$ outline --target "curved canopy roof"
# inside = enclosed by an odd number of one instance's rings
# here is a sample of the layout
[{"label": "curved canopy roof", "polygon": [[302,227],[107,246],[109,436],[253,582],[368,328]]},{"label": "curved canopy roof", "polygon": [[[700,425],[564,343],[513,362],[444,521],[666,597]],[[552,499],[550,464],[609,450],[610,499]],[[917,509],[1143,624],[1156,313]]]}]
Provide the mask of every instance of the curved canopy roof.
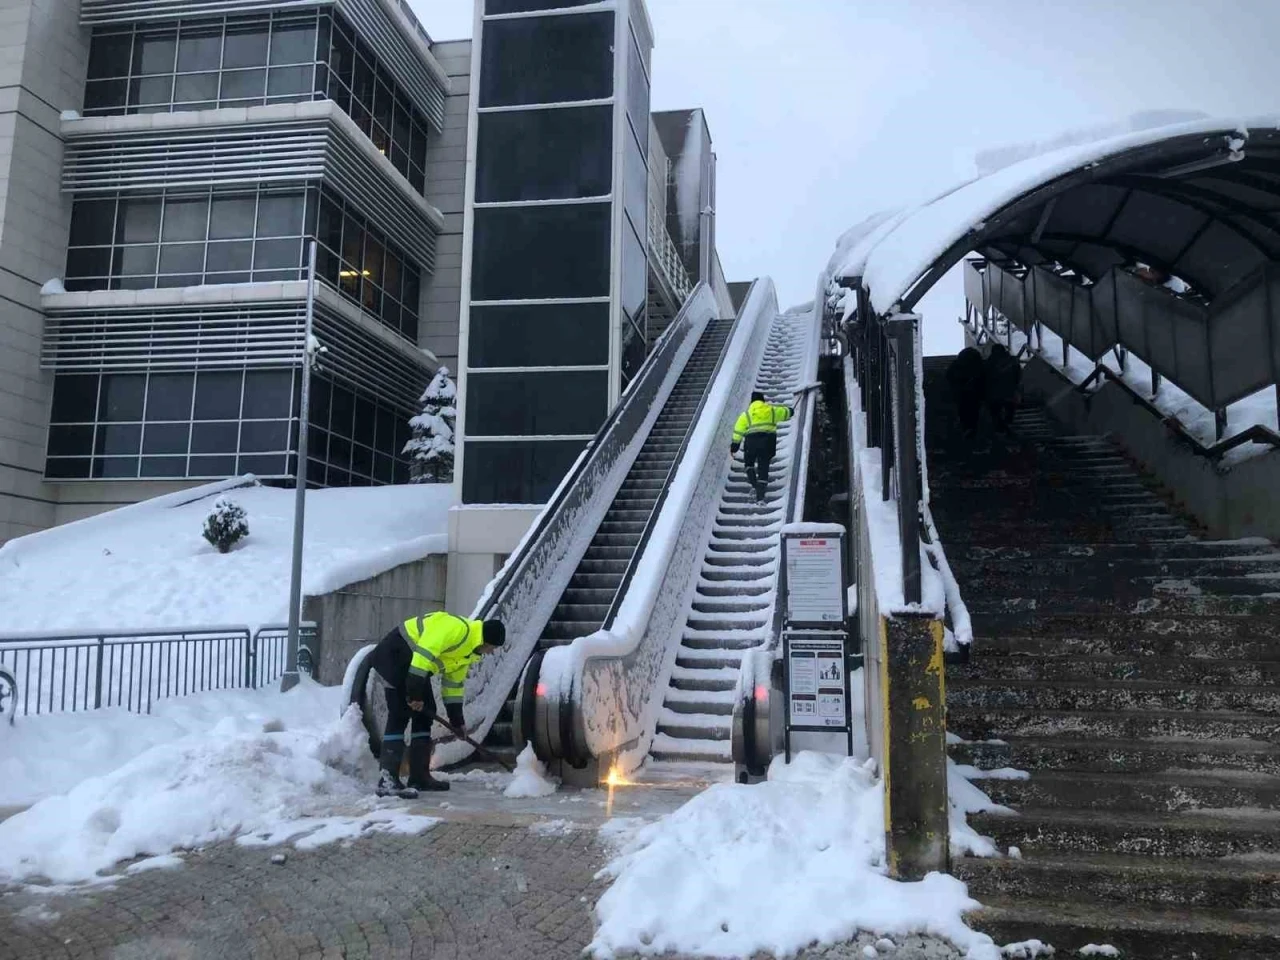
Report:
[{"label": "curved canopy roof", "polygon": [[1280,116],[1244,121],[1209,119],[1150,129],[1032,157],[962,184],[908,210],[876,215],[843,236],[828,269],[837,278],[861,277],[877,313],[911,308],[938,279],[970,250],[1031,265],[1056,261],[1095,280],[1116,264],[1143,261],[1184,279],[1211,301],[1267,261],[1280,261]]}]

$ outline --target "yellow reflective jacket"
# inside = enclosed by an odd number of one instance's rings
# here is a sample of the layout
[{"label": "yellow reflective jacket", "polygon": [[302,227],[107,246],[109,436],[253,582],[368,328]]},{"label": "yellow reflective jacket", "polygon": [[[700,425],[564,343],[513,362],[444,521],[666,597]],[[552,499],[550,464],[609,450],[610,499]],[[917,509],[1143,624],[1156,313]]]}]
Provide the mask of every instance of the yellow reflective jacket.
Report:
[{"label": "yellow reflective jacket", "polygon": [[792,413],[790,409],[784,406],[770,404],[764,401],[753,401],[745,412],[738,417],[733,434],[733,444],[740,444],[745,436],[758,433],[776,433],[777,425],[790,419]]},{"label": "yellow reflective jacket", "polygon": [[411,649],[409,685],[424,684],[429,676],[437,673],[441,675],[441,692],[444,703],[462,703],[465,681],[471,664],[479,659],[475,652],[482,642],[482,622],[463,618],[444,612],[438,612],[406,620],[399,630]]}]

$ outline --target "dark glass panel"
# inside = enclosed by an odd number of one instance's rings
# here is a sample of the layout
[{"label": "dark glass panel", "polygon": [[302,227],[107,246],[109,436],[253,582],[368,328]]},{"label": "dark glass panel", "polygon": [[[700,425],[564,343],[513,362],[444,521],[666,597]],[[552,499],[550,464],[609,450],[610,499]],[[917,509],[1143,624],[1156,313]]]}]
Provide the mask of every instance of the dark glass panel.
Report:
[{"label": "dark glass panel", "polygon": [[166,420],[187,420],[191,415],[194,380],[194,375],[190,373],[152,373],[149,378],[147,391],[145,419],[149,421]]},{"label": "dark glass panel", "polygon": [[320,377],[313,376],[310,385],[310,393],[308,405],[308,417],[311,424],[327,429],[329,424],[330,406],[332,387],[329,381]]},{"label": "dark glass panel", "polygon": [[185,105],[186,109],[206,109],[211,107],[218,99],[219,74],[214,72],[180,75],[176,77],[173,98],[176,103]]},{"label": "dark glass panel", "polygon": [[49,479],[81,479],[90,477],[91,461],[89,457],[79,457],[75,458],[51,458],[47,460],[45,473]]},{"label": "dark glass panel", "polygon": [[211,274],[232,271],[248,271],[251,266],[253,245],[251,241],[210,242],[207,247],[206,270]]},{"label": "dark glass panel", "polygon": [[187,474],[187,461],[185,456],[157,456],[149,457],[143,456],[140,463],[140,476],[147,478],[184,478]]},{"label": "dark glass panel", "polygon": [[105,278],[111,274],[112,253],[110,247],[98,247],[96,248],[72,248],[68,249],[67,268],[67,278],[96,277]]},{"label": "dark glass panel", "polygon": [[157,199],[136,199],[122,198],[119,203],[116,227],[118,243],[154,243],[158,240],[161,216],[161,201]]},{"label": "dark glass panel", "polygon": [[261,455],[243,456],[238,458],[237,474],[251,473],[257,476],[267,477],[287,475],[286,457],[282,455],[265,456]]},{"label": "dark glass panel", "polygon": [[609,294],[611,204],[599,203],[507,208],[481,208],[474,211],[473,300],[510,299],[532,299],[603,296]]},{"label": "dark glass panel", "polygon": [[288,239],[284,240],[269,240],[256,242],[254,246],[254,270],[279,270],[291,267],[295,278],[300,265],[301,242],[297,239]]},{"label": "dark glass panel", "polygon": [[205,244],[201,243],[179,243],[161,245],[160,268],[159,272],[163,274],[172,274],[199,275],[203,272]]},{"label": "dark glass panel", "polygon": [[237,239],[252,238],[254,233],[255,211],[256,201],[254,197],[234,196],[236,197],[215,197],[212,202],[209,232],[209,239]]},{"label": "dark glass panel", "polygon": [[112,271],[113,275],[124,277],[140,277],[148,278],[154,275],[156,271],[158,246],[152,244],[139,246],[117,247],[115,253],[115,263]]},{"label": "dark glass panel", "polygon": [[270,39],[269,61],[272,66],[286,64],[300,64],[312,62],[316,59],[316,28],[314,22],[303,22],[284,25],[278,23],[273,26]]},{"label": "dark glass panel", "polygon": [[471,308],[468,359],[472,367],[580,365],[607,365],[609,345],[609,303],[580,304],[475,305]]},{"label": "dark glass panel", "polygon": [[607,371],[588,371],[497,373],[482,373],[474,370],[468,381],[467,404],[467,435],[472,436],[517,436],[594,434],[606,415],[608,382]]},{"label": "dark glass panel", "polygon": [[264,97],[265,85],[265,69],[247,69],[245,70],[224,71],[221,80],[220,99],[224,101],[233,100],[260,100]]},{"label": "dark glass panel", "polygon": [[276,98],[310,96],[313,84],[313,68],[309,66],[293,66],[289,67],[273,68],[268,71],[267,96]]},{"label": "dark glass panel", "polygon": [[190,423],[146,423],[143,435],[142,454],[179,454],[185,457],[187,453],[191,427]]},{"label": "dark glass panel", "polygon": [[331,399],[331,407],[329,428],[331,432],[347,438],[351,438],[355,406],[353,393],[346,388],[336,384],[332,386]]},{"label": "dark glass panel", "polygon": [[547,501],[583,449],[584,441],[503,441],[469,443],[464,446],[463,488],[463,503],[520,503],[539,504]]},{"label": "dark glass panel", "polygon": [[402,289],[400,298],[406,309],[411,312],[415,320],[418,315],[421,290],[421,284],[420,273],[417,267],[408,262],[403,262],[403,268]]},{"label": "dark glass panel", "polygon": [[644,155],[633,137],[628,131],[624,136],[625,142],[623,164],[623,196],[625,209],[637,231],[643,237],[646,230],[647,218],[648,174]]},{"label": "dark glass panel", "polygon": [[142,425],[137,423],[128,423],[124,424],[98,424],[95,440],[95,453],[99,455],[137,455],[140,447],[142,430]]},{"label": "dark glass panel", "polygon": [[317,227],[317,239],[320,244],[328,246],[333,252],[340,252],[342,247],[342,216],[340,208],[329,195],[322,195],[319,205]]},{"label": "dark glass panel", "polygon": [[342,256],[348,265],[358,269],[363,261],[363,254],[364,232],[362,219],[348,211],[344,217]]},{"label": "dark glass panel", "polygon": [[248,370],[245,375],[244,386],[243,419],[283,419],[290,416],[293,392],[293,382],[292,369],[278,370]]},{"label": "dark glass panel", "polygon": [[99,457],[94,459],[93,463],[92,474],[94,478],[113,479],[134,478],[138,477],[138,457]]},{"label": "dark glass panel", "polygon": [[184,240],[205,240],[207,233],[207,225],[209,206],[207,197],[193,198],[169,199],[164,206],[163,219],[162,240],[166,242]]},{"label": "dark glass panel", "polygon": [[240,404],[243,373],[239,371],[200,371],[197,376],[196,383],[194,418],[198,420],[213,420],[236,419],[240,414]]},{"label": "dark glass panel", "polygon": [[98,419],[102,421],[140,421],[143,417],[143,402],[146,380],[146,374],[103,374]]},{"label": "dark glass panel", "polygon": [[360,444],[354,444],[352,450],[352,473],[366,480],[371,477],[373,469],[373,450]]},{"label": "dark glass panel", "polygon": [[288,445],[288,421],[246,421],[241,424],[240,441],[240,451],[245,452],[261,452],[284,451]]},{"label": "dark glass panel", "polygon": [[115,199],[99,200],[77,199],[73,205],[69,239],[69,244],[73,246],[103,245],[111,243],[114,235]]},{"label": "dark glass panel", "polygon": [[[643,364],[647,354],[647,344],[642,328],[630,319],[624,317],[622,321],[622,341],[620,363],[620,371],[623,384],[629,383]],[[643,323],[643,316],[639,322]]]},{"label": "dark glass panel", "polygon": [[130,72],[131,54],[133,39],[132,31],[121,33],[106,33],[96,30],[91,40],[87,75],[90,80],[104,78],[127,77]]},{"label": "dark glass panel", "polygon": [[627,94],[627,113],[643,151],[647,152],[649,129],[649,85],[644,73],[639,51],[633,38],[629,34],[627,42],[628,51]]},{"label": "dark glass panel", "polygon": [[189,476],[196,477],[226,477],[235,474],[235,456],[191,456],[189,463]]},{"label": "dark glass panel", "polygon": [[192,425],[191,440],[191,453],[233,453],[237,450],[239,425],[235,422],[197,422]]},{"label": "dark glass panel", "polygon": [[622,236],[623,244],[622,257],[621,304],[627,315],[635,319],[643,312],[647,296],[647,265],[644,247],[632,226],[624,217]]},{"label": "dark glass panel", "polygon": [[97,419],[97,374],[60,374],[54,378],[54,406],[50,420],[56,424],[90,424]]},{"label": "dark glass panel", "polygon": [[612,96],[614,13],[603,12],[572,16],[559,16],[492,21],[484,24],[480,86],[480,106],[489,106],[564,102],[606,98]]},{"label": "dark glass panel", "polygon": [[86,83],[84,104],[86,112],[105,112],[125,107],[127,100],[129,83],[124,79],[117,80],[90,81]]},{"label": "dark glass panel", "polygon": [[200,71],[218,71],[221,65],[222,43],[222,30],[220,26],[198,27],[188,27],[184,26],[179,39],[177,57],[177,70],[181,73],[192,73]]},{"label": "dark glass panel", "polygon": [[349,473],[345,470],[330,466],[327,470],[327,482],[330,487],[347,487],[351,485],[351,478]]},{"label": "dark glass panel", "polygon": [[488,113],[479,116],[476,186],[476,202],[577,198],[608,195],[611,189],[612,147],[612,108],[608,106]]},{"label": "dark glass panel", "polygon": [[374,458],[373,479],[378,483],[383,484],[392,483],[394,475],[394,462],[391,457],[383,454],[375,454]]},{"label": "dark glass panel", "polygon": [[372,113],[375,121],[388,131],[392,128],[392,124],[394,113],[394,95],[385,77],[380,75],[375,85],[374,103]]},{"label": "dark glass panel", "polygon": [[548,10],[581,6],[596,2],[596,0],[486,0],[485,13],[491,15]]},{"label": "dark glass panel", "polygon": [[329,441],[328,462],[340,468],[345,471],[349,469],[351,456],[351,449],[352,445],[349,439],[330,434]]},{"label": "dark glass panel", "polygon": [[92,453],[93,445],[94,427],[88,424],[82,425],[54,425],[49,428],[48,443],[48,452],[49,456],[72,455],[88,455]]},{"label": "dark glass panel", "polygon": [[299,236],[301,231],[304,195],[300,193],[262,195],[259,199],[257,215],[257,237]]},{"label": "dark glass panel", "polygon": [[326,466],[322,460],[314,459],[309,457],[307,465],[307,482],[308,486],[321,486],[325,484],[326,476]]},{"label": "dark glass panel", "polygon": [[398,459],[393,466],[393,478],[392,482],[396,484],[407,484],[410,480],[410,473],[408,463]]},{"label": "dark glass panel", "polygon": [[353,437],[358,443],[372,447],[374,443],[375,417],[375,408],[373,403],[364,397],[357,396],[353,430]]},{"label": "dark glass panel", "polygon": [[130,84],[129,101],[130,105],[157,105],[168,104],[172,98],[173,82],[173,75],[158,76],[132,80]]},{"label": "dark glass panel", "polygon": [[397,454],[399,450],[395,448],[395,421],[396,415],[386,408],[378,406],[375,417],[375,447],[380,451]]},{"label": "dark glass panel", "polygon": [[174,69],[177,40],[176,30],[170,29],[159,31],[150,31],[139,33],[133,46],[133,75],[172,73]]},{"label": "dark glass panel", "polygon": [[228,28],[225,40],[222,65],[224,70],[237,68],[266,66],[268,59],[268,25],[264,22],[255,24]]}]

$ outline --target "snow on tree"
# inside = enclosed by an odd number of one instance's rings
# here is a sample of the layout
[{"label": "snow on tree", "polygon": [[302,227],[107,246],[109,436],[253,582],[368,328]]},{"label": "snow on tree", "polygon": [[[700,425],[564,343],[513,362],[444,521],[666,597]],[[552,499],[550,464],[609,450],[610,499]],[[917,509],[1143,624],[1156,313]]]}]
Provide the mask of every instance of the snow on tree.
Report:
[{"label": "snow on tree", "polygon": [[221,553],[226,554],[241,540],[249,534],[246,512],[241,506],[224,498],[218,498],[204,522],[203,537]]},{"label": "snow on tree", "polygon": [[413,435],[401,452],[410,457],[410,483],[452,483],[454,470],[456,410],[457,393],[447,367],[440,367],[420,399],[423,412],[409,420]]}]

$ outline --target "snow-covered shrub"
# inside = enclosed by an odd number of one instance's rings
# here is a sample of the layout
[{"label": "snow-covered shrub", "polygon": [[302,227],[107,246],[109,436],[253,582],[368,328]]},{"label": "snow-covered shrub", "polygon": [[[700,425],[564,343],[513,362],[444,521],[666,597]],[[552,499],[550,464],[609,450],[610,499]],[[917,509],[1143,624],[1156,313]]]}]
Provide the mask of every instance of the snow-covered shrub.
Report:
[{"label": "snow-covered shrub", "polygon": [[457,393],[447,367],[441,367],[420,398],[423,412],[409,420],[414,434],[401,452],[410,457],[410,483],[452,483],[454,470],[456,410]]},{"label": "snow-covered shrub", "polygon": [[203,534],[204,538],[221,553],[227,553],[241,540],[249,534],[246,512],[240,505],[221,497],[214,504],[204,523]]}]

